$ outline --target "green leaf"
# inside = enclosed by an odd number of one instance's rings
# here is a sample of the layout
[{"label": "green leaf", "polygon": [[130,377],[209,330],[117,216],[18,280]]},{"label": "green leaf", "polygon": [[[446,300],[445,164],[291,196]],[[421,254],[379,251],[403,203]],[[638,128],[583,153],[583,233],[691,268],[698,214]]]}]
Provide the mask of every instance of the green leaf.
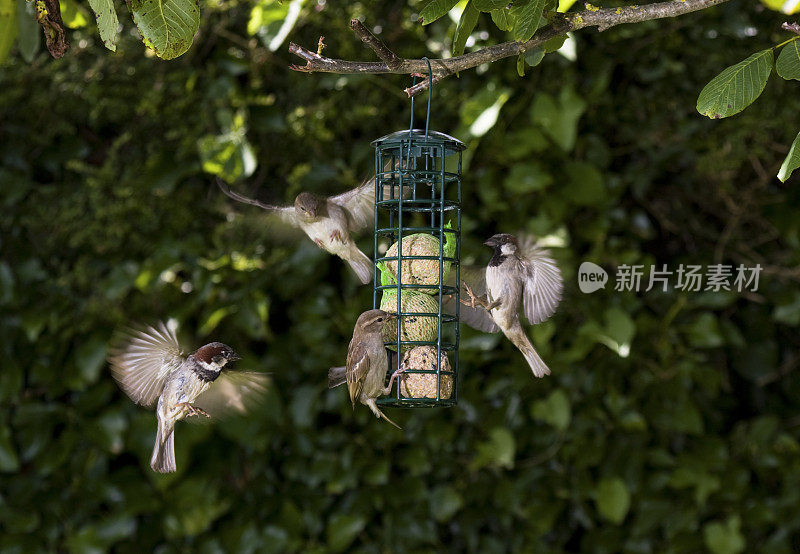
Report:
[{"label": "green leaf", "polygon": [[741,533],[740,529],[741,521],[738,515],[729,518],[725,523],[717,522],[711,522],[705,525],[703,529],[704,542],[708,549],[714,554],[737,554],[745,550],[746,544],[745,540]]},{"label": "green leaf", "polygon": [[606,192],[603,177],[599,170],[589,163],[577,161],[568,163],[565,168],[568,179],[563,189],[563,194],[572,202],[578,205],[594,205],[599,203],[605,198]]},{"label": "green leaf", "polygon": [[509,4],[509,0],[472,0],[472,4],[479,10],[482,12],[489,12],[500,9],[505,7]]},{"label": "green leaf", "polygon": [[800,166],[800,133],[798,133],[794,140],[786,157],[782,164],[777,176],[783,183],[791,176],[792,172]]},{"label": "green leaf", "polygon": [[784,79],[789,80],[793,79],[800,80],[800,46],[798,40],[795,40],[784,46],[775,64],[776,72]]},{"label": "green leaf", "polygon": [[260,0],[251,10],[247,28],[250,35],[257,35],[263,44],[271,51],[276,51],[283,43],[295,25],[299,17],[304,0],[293,0],[289,2],[281,2],[277,0]]},{"label": "green leaf", "polygon": [[772,69],[774,56],[771,49],[767,49],[752,55],[741,62],[727,68],[708,83],[700,93],[697,103],[697,111],[703,115],[713,119],[727,117],[739,113],[757,99],[763,90]]},{"label": "green leaf", "polygon": [[99,378],[100,372],[105,363],[107,349],[107,345],[100,334],[81,343],[77,348],[75,354],[75,362],[82,378],[85,383],[93,383]]},{"label": "green leaf", "polygon": [[523,56],[526,64],[532,67],[536,67],[543,59],[546,53],[544,49],[540,47],[535,47],[525,52]]},{"label": "green leaf", "polygon": [[514,464],[515,448],[515,439],[509,430],[505,428],[497,427],[491,430],[489,434],[489,440],[478,444],[476,457],[469,466],[474,470],[487,466],[501,468],[512,468]]},{"label": "green leaf", "polygon": [[2,426],[0,429],[0,472],[12,473],[17,471],[19,468],[19,459],[11,438],[11,433],[7,426]]},{"label": "green leaf", "polygon": [[525,57],[524,53],[520,53],[518,56],[517,61],[517,72],[520,77],[523,77],[525,73]]},{"label": "green leaf", "polygon": [[4,62],[17,36],[17,21],[16,14],[17,0],[0,0],[0,65]]},{"label": "green leaf", "polygon": [[791,0],[761,0],[761,3],[773,10],[781,12],[787,15],[791,15],[800,11],[800,4]]},{"label": "green leaf", "polygon": [[227,316],[237,309],[233,306],[226,306],[215,310],[211,313],[198,330],[199,335],[206,336],[212,332],[226,316]]},{"label": "green leaf", "polygon": [[328,522],[326,533],[328,545],[332,551],[339,552],[347,549],[356,537],[364,528],[366,524],[366,519],[362,516],[356,516],[344,514],[334,514]]},{"label": "green leaf", "polygon": [[796,326],[800,325],[800,291],[795,290],[789,300],[779,303],[774,312],[773,316],[776,321],[791,326]]},{"label": "green leaf", "polygon": [[463,103],[460,110],[461,121],[469,130],[469,134],[476,138],[485,135],[496,123],[503,105],[509,100],[511,91],[507,88],[498,89],[493,82]]},{"label": "green leaf", "polygon": [[459,493],[450,486],[439,486],[431,492],[430,507],[432,516],[438,521],[442,523],[449,521],[463,505],[463,499]]},{"label": "green leaf", "polygon": [[724,345],[724,340],[719,327],[717,318],[711,312],[706,312],[698,316],[696,320],[687,327],[688,336],[690,344],[696,348],[716,348]]},{"label": "green leaf", "polygon": [[554,37],[544,42],[541,46],[545,53],[549,53],[554,52],[558,50],[562,47],[568,37],[565,33],[565,35]]},{"label": "green leaf", "polygon": [[719,478],[699,468],[683,466],[676,469],[670,477],[669,483],[671,487],[678,489],[693,487],[695,488],[695,502],[700,506],[704,505],[709,495],[719,490],[721,483]]},{"label": "green leaf", "polygon": [[462,55],[464,52],[465,45],[470,34],[476,26],[480,12],[470,0],[467,4],[460,17],[455,33],[453,43],[453,55],[456,56]]},{"label": "green leaf", "polygon": [[598,485],[595,492],[595,500],[598,511],[602,517],[613,523],[618,525],[622,523],[629,510],[630,504],[630,495],[624,482],[619,477],[607,478],[601,480]]},{"label": "green leaf", "polygon": [[548,398],[534,402],[531,409],[531,413],[534,418],[544,421],[560,431],[565,431],[569,426],[571,419],[571,409],[569,400],[565,392],[561,389],[556,389]]},{"label": "green leaf", "polygon": [[133,13],[133,18],[143,38],[144,43],[155,51],[158,56],[163,59],[173,59],[185,53],[191,46],[194,36],[199,29],[200,15],[199,4],[197,0],[131,0],[128,5]]},{"label": "green leaf", "polygon": [[37,21],[34,2],[27,2],[24,0],[17,0],[18,38],[17,42],[20,54],[26,62],[31,63],[40,49],[42,32]]},{"label": "green leaf", "polygon": [[228,182],[233,182],[241,178],[252,175],[257,165],[255,154],[252,147],[246,137],[246,127],[243,115],[238,114],[233,118],[229,132],[219,135],[207,135],[198,140],[198,148],[204,171],[218,176]]},{"label": "green leaf", "polygon": [[498,28],[503,31],[510,31],[513,27],[513,19],[510,13],[509,9],[504,7],[491,11],[491,16],[493,21]]},{"label": "green leaf", "polygon": [[458,2],[458,0],[431,0],[420,12],[420,18],[424,26],[440,18],[449,12]]},{"label": "green leaf", "polygon": [[511,13],[515,20],[513,32],[514,40],[524,42],[529,40],[534,34],[539,27],[540,21],[546,5],[548,4],[548,0],[529,0],[521,5],[516,5],[511,9]]},{"label": "green leaf", "polygon": [[59,1],[63,23],[70,29],[77,29],[87,26],[88,22],[88,13],[83,6],[78,4],[73,0],[61,0]]},{"label": "green leaf", "polygon": [[636,324],[625,311],[616,307],[607,309],[604,315],[605,323],[603,328],[593,322],[587,326],[590,335],[598,342],[605,345],[616,353],[621,357],[626,357],[630,355],[631,343],[636,331]]},{"label": "green leaf", "polygon": [[118,34],[119,22],[112,0],[88,0],[91,8],[95,14],[99,34],[106,48],[112,51],[116,51],[116,45],[119,39],[119,32]]},{"label": "green leaf", "polygon": [[537,95],[531,108],[531,117],[554,142],[565,152],[571,151],[574,147],[577,136],[577,128],[578,122],[586,107],[586,103],[570,86],[562,89],[558,101],[545,92]]},{"label": "green leaf", "polygon": [[514,164],[503,183],[504,188],[509,192],[513,194],[524,194],[545,189],[554,181],[553,177],[539,162],[529,162],[531,163]]}]

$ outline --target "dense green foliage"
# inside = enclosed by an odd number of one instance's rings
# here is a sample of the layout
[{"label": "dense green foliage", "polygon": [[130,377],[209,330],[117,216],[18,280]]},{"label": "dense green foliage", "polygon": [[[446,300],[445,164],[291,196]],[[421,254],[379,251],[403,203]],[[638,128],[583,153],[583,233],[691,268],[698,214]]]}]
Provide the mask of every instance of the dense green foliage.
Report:
[{"label": "dense green foliage", "polygon": [[[694,111],[698,92],[720,70],[784,39],[780,15],[741,2],[679,19],[577,34],[575,62],[552,53],[520,79],[514,58],[454,77],[435,87],[432,126],[468,142],[464,203],[464,262],[487,263],[490,252],[480,243],[493,232],[524,229],[549,238],[567,280],[565,299],[555,317],[530,332],[554,375],[535,381],[518,351],[500,337],[462,329],[460,402],[455,409],[388,411],[403,432],[375,419],[364,406],[352,411],[345,390],[326,390],[327,367],[342,364],[353,323],[373,299],[343,264],[308,241],[270,227],[256,208],[233,204],[217,190],[209,171],[230,177],[251,175],[237,187],[273,202],[289,202],[298,191],[339,192],[371,174],[373,153],[368,141],[408,125],[407,77],[292,74],[286,49],[267,50],[275,29],[248,39],[249,7],[204,5],[199,34],[191,51],[171,63],[144,55],[128,21],[112,54],[91,26],[74,31],[72,51],[56,62],[41,51],[29,65],[14,53],[0,72],[0,523],[0,552],[72,551],[169,552],[475,551],[788,552],[800,548],[799,373],[800,337],[800,193],[795,176],[782,184],[775,177],[795,135],[800,103],[794,82],[771,79],[757,102],[733,118],[713,122]],[[178,425],[176,475],[160,477],[148,469],[156,418],[120,393],[104,364],[107,343],[116,325],[176,317],[189,345],[214,337],[245,354],[240,366],[274,373],[268,405],[253,417],[213,426]],[[351,16],[364,16],[402,56],[421,56],[449,45],[455,25],[447,16],[423,28],[401,0],[376,4],[324,3],[302,9],[290,39],[310,47],[324,33],[330,56],[372,59],[346,25]],[[612,270],[621,264],[741,263],[766,267],[757,293],[615,292],[611,285],[589,296],[577,290],[576,269],[586,259]],[[505,39],[484,13],[466,50]]]}]

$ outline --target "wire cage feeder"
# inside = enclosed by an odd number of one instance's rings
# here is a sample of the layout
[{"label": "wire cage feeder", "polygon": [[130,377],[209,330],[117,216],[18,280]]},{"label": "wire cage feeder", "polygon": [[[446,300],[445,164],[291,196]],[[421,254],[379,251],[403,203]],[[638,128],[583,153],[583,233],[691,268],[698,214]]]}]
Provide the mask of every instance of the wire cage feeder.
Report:
[{"label": "wire cage feeder", "polygon": [[389,359],[387,378],[401,367],[405,370],[397,379],[389,395],[378,399],[379,405],[400,407],[438,407],[455,405],[458,399],[460,246],[461,240],[461,176],[463,143],[453,137],[429,129],[431,72],[425,129],[414,129],[413,97],[411,101],[411,122],[409,130],[392,133],[374,141],[375,153],[375,216],[374,245],[376,268],[374,284],[373,306],[398,315],[384,327],[384,339]]}]

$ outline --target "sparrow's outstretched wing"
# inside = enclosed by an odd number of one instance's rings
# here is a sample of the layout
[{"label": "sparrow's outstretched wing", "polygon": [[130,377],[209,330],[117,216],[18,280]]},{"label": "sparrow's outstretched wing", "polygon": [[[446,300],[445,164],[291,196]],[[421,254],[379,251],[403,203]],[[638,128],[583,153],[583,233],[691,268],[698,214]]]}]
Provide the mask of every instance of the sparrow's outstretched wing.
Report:
[{"label": "sparrow's outstretched wing", "polygon": [[371,226],[374,220],[374,214],[375,184],[374,179],[369,179],[358,187],[335,196],[330,197],[328,200],[342,207],[347,214],[348,228],[350,231],[357,232]]},{"label": "sparrow's outstretched wing", "polygon": [[351,341],[346,362],[346,379],[350,396],[351,402],[355,407],[355,402],[360,396],[365,380],[370,368],[370,359],[367,351],[362,342]]},{"label": "sparrow's outstretched wing", "polygon": [[[212,418],[217,419],[239,414],[243,415],[264,400],[270,378],[266,373],[230,370],[223,371],[217,379],[210,385],[208,389],[197,397],[193,405],[203,410]],[[187,420],[193,420],[198,419],[193,417]]]},{"label": "sparrow's outstretched wing", "polygon": [[274,216],[284,223],[294,226],[298,225],[295,210],[293,206],[288,206],[284,207],[266,204],[254,199],[245,196],[233,191],[228,184],[219,178],[217,178],[217,183],[221,191],[228,196],[236,201],[256,206],[268,211]]},{"label": "sparrow's outstretched wing", "polygon": [[[459,319],[463,322],[477,330],[489,333],[497,332],[501,329],[496,325],[491,316],[484,308],[478,305],[473,308],[462,303],[460,307]],[[466,283],[477,297],[482,297],[486,295],[485,267],[478,266],[462,265],[460,270],[462,283]],[[456,314],[455,297],[449,297],[443,301],[443,309],[450,314]],[[456,272],[453,268],[448,279],[448,285],[455,286]],[[470,300],[465,289],[462,285],[460,294],[462,300]]]},{"label": "sparrow's outstretched wing", "polygon": [[125,393],[136,403],[146,407],[153,407],[162,391],[166,380],[170,372],[178,368],[185,359],[182,353],[175,332],[160,321],[155,327],[149,326],[139,330],[131,329],[121,332],[116,338],[108,357],[113,376]]},{"label": "sparrow's outstretched wing", "polygon": [[525,317],[533,324],[541,323],[553,315],[561,299],[563,290],[563,280],[559,269],[554,259],[550,257],[549,251],[537,245],[534,239],[528,235],[519,235],[520,257],[525,270],[523,299]]}]

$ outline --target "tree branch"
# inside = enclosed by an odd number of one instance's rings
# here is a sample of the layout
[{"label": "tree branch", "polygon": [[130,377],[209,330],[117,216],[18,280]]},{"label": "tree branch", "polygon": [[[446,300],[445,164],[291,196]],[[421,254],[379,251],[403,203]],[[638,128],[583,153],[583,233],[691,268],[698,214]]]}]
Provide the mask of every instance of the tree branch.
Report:
[{"label": "tree branch", "polygon": [[[729,0],[671,0],[647,5],[600,9],[587,4],[585,11],[559,15],[548,25],[542,28],[527,42],[509,41],[473,51],[463,55],[444,59],[431,59],[434,84],[457,72],[519,54],[538,46],[551,38],[588,27],[597,27],[601,32],[617,25],[679,16],[723,3]],[[344,74],[427,74],[428,67],[425,59],[405,59],[399,57],[357,20],[351,20],[351,28],[375,53],[382,62],[362,62],[329,58],[290,42],[289,51],[306,61],[305,66],[291,65],[292,70],[305,72],[322,72]],[[425,80],[404,90],[411,98],[429,88]]]},{"label": "tree branch", "polygon": [[403,60],[387,47],[380,39],[375,36],[357,19],[352,19],[350,23],[351,28],[361,39],[366,45],[370,47],[381,60],[386,63],[387,67],[391,69],[395,69],[401,64]]}]

